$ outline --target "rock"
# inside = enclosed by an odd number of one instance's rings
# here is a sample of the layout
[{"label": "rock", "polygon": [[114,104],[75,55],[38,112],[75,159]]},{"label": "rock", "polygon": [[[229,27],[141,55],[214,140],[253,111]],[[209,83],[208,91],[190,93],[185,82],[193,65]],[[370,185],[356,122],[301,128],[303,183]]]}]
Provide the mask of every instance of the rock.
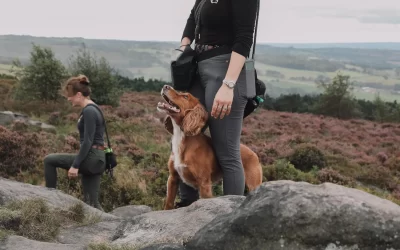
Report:
[{"label": "rock", "polygon": [[44,130],[55,131],[56,129],[56,127],[55,126],[40,122],[41,121],[29,120],[28,119],[28,124],[30,125],[39,127],[43,129]]},{"label": "rock", "polygon": [[135,247],[144,247],[151,244],[168,243],[182,244],[192,237],[198,230],[215,218],[232,212],[242,203],[245,197],[229,196],[206,199],[200,199],[189,206],[177,209],[164,211],[155,211],[136,216],[126,222],[122,223],[115,236],[112,245],[121,245],[128,244]]},{"label": "rock", "polygon": [[127,205],[129,206],[125,206],[114,209],[114,210],[109,213],[122,218],[131,218],[138,215],[150,212],[153,210],[149,206],[141,205]]},{"label": "rock", "polygon": [[76,227],[65,229],[61,229],[59,235],[58,233],[57,239],[60,243],[67,244],[78,244],[87,245],[91,243],[109,243],[112,239],[116,232],[117,227],[121,224],[121,220],[115,220],[111,221],[105,221],[85,226]]},{"label": "rock", "polygon": [[41,242],[28,239],[25,238],[20,236],[10,236],[5,240],[4,244],[0,242],[0,250],[87,250],[84,246],[76,244],[67,244],[67,245],[55,243]]},{"label": "rock", "polygon": [[50,207],[58,209],[65,209],[77,203],[83,204],[85,212],[85,216],[90,217],[94,216],[101,220],[113,220],[118,219],[118,217],[101,211],[84,203],[84,202],[59,190],[14,181],[0,177],[0,205],[5,205],[11,202],[34,198],[41,198],[45,200]]},{"label": "rock", "polygon": [[0,125],[7,125],[11,123],[15,120],[14,114],[12,112],[8,111],[3,111],[1,112],[0,113]]},{"label": "rock", "polygon": [[274,181],[263,183],[261,187],[250,194],[238,209],[224,216],[219,216],[198,231],[188,243],[185,249],[230,249],[234,250],[259,249],[312,250],[340,250],[361,249],[365,250],[380,249],[400,249],[400,207],[394,203],[362,191],[330,183],[315,185],[303,182],[283,181]]},{"label": "rock", "polygon": [[155,244],[153,245],[147,246],[143,248],[140,248],[140,250],[185,250],[185,247],[179,244]]},{"label": "rock", "polygon": [[39,121],[30,120],[28,116],[23,114],[18,113],[14,113],[10,111],[1,111],[0,114],[0,125],[8,125],[16,121],[20,121],[25,123],[26,124],[39,127],[45,130],[54,131],[57,129],[53,126]]}]

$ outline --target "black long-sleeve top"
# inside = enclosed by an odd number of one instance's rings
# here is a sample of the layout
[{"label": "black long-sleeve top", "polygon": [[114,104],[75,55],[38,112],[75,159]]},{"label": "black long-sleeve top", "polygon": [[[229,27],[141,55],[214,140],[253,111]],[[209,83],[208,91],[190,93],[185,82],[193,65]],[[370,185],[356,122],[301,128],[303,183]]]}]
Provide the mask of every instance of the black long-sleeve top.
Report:
[{"label": "black long-sleeve top", "polygon": [[73,168],[79,168],[82,161],[84,161],[93,145],[104,145],[104,140],[103,135],[105,128],[103,118],[101,112],[97,108],[92,106],[96,104],[91,104],[84,107],[77,125],[79,131],[80,137],[80,149],[73,163]]},{"label": "black long-sleeve top", "polygon": [[[211,45],[227,45],[232,47],[232,50],[246,57],[248,56],[253,42],[253,34],[255,25],[255,21],[257,9],[257,0],[218,0],[218,3],[211,3],[211,0],[206,0],[201,13],[200,22],[200,39],[196,43]],[[183,32],[182,38],[187,37],[193,42],[195,35],[195,9],[202,0],[196,0],[195,4],[188,17],[186,25]]]}]

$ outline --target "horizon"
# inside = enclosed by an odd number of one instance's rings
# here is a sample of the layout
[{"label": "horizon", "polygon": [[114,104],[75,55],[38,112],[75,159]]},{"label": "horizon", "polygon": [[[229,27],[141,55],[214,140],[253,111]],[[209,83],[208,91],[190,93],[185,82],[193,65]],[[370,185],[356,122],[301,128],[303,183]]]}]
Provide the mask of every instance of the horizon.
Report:
[{"label": "horizon", "polygon": [[[39,37],[74,38],[132,41],[172,42],[179,43],[187,18],[195,0],[154,0],[150,2],[136,0],[128,1],[124,0],[104,1],[84,0],[86,1],[71,0],[67,2],[56,2],[48,0],[38,0],[34,2],[23,0],[14,0],[6,3],[10,10],[18,10],[21,18],[15,18],[15,11],[4,12],[0,17],[0,22],[8,24],[0,27],[0,35],[23,35]],[[333,3],[329,2],[322,3],[318,0],[304,0],[300,3],[289,0],[261,0],[259,23],[259,28],[257,36],[257,44],[315,44],[338,43],[400,43],[400,34],[400,5],[394,0],[365,0],[362,5],[356,0],[338,0]]]},{"label": "horizon", "polygon": [[[176,41],[168,40],[134,40],[128,39],[106,38],[90,38],[74,36],[39,36],[27,34],[0,34],[0,36],[19,36],[23,37],[23,36],[27,37],[42,38],[53,39],[51,38],[58,39],[73,39],[96,40],[117,41],[138,42],[157,42],[176,43]],[[308,45],[317,44],[400,44],[400,41],[390,41],[372,42],[368,41],[362,42],[363,41],[357,42],[303,42],[261,42],[257,41],[257,44],[271,45],[272,44],[310,44]]]}]

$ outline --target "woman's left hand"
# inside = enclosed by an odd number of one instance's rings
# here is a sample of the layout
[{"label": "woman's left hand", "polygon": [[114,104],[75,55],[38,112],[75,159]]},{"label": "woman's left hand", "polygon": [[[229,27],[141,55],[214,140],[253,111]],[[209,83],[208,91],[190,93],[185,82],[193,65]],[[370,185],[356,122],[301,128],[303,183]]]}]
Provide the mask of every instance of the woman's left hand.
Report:
[{"label": "woman's left hand", "polygon": [[230,114],[232,102],[233,102],[233,97],[234,93],[232,88],[231,90],[227,85],[223,84],[222,85],[218,91],[214,99],[213,108],[212,106],[211,116],[215,118],[216,120],[220,115],[220,119],[223,119],[225,115],[226,116]]},{"label": "woman's left hand", "polygon": [[68,177],[73,178],[77,177],[78,175],[78,169],[73,167],[70,167],[69,171],[68,172]]}]

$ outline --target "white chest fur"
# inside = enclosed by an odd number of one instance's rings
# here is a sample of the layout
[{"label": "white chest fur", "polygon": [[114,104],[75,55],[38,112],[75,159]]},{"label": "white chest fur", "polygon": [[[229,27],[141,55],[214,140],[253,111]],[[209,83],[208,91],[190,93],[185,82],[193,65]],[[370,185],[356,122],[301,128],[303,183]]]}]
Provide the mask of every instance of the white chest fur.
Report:
[{"label": "white chest fur", "polygon": [[174,156],[174,167],[183,182],[189,185],[184,178],[183,171],[187,166],[181,161],[180,150],[180,146],[185,135],[178,125],[177,125],[173,119],[170,120],[172,120],[173,128],[172,145],[172,149]]}]

